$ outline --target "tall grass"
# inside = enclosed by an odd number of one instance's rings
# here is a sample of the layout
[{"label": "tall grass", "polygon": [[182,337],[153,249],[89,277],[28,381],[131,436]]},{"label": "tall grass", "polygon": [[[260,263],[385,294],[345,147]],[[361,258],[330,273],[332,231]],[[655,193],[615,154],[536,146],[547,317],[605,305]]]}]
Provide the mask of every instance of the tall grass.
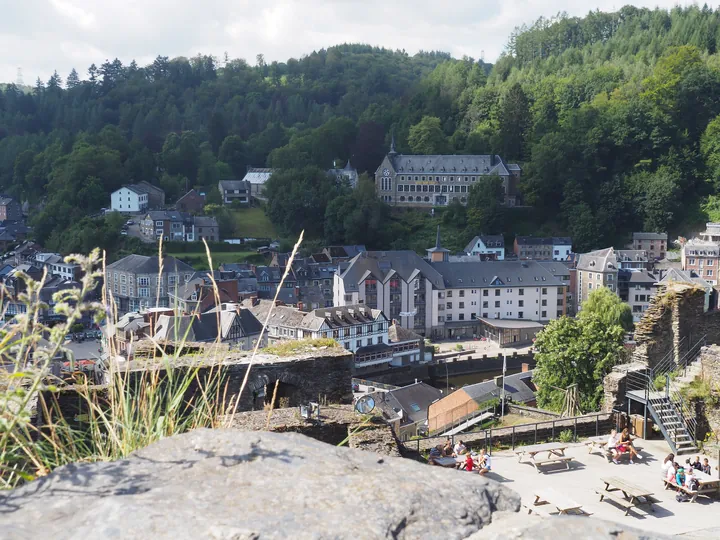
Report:
[{"label": "tall grass", "polygon": [[[179,367],[190,327],[177,341],[169,355],[163,344],[151,340],[151,357],[131,362],[116,362],[117,346],[111,338],[107,343],[110,360],[96,373],[77,372],[71,359],[71,372],[57,377],[57,356],[69,353],[64,346],[65,337],[84,314],[89,314],[97,324],[106,321],[110,326],[118,321],[117,302],[104,283],[101,302],[87,300],[105,274],[106,266],[97,249],[88,256],[72,256],[65,259],[81,266],[83,276],[78,289],[60,291],[54,295],[56,313],[64,315],[65,321],[50,329],[42,323],[41,311],[48,308],[40,300],[40,292],[47,276],[36,282],[26,275],[20,276],[27,289],[18,298],[27,308],[27,312],[16,316],[0,329],[0,425],[0,488],[6,489],[47,474],[55,468],[71,462],[116,460],[159,439],[201,427],[218,428],[222,419],[231,424],[267,326],[270,315],[263,323],[262,332],[255,345],[238,395],[228,396],[221,369],[223,349],[220,345],[220,314],[218,309],[218,339],[189,362],[185,358]],[[77,399],[82,414],[70,414],[62,409],[63,392],[71,392]],[[216,306],[220,306],[220,294],[212,273],[213,265],[209,248],[205,245]],[[302,239],[302,233],[287,264],[289,269]],[[162,246],[160,241],[159,256],[160,274],[163,269]],[[288,274],[287,269],[278,288],[279,292]],[[34,423],[32,418],[41,418],[41,422]],[[8,291],[2,290],[4,300]]]}]

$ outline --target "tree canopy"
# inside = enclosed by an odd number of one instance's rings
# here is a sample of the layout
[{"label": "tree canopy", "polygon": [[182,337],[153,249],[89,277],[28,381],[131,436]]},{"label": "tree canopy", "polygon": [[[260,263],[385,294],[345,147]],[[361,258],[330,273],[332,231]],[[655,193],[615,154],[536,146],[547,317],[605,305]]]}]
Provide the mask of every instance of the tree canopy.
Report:
[{"label": "tree canopy", "polygon": [[595,318],[608,326],[618,325],[626,331],[631,331],[633,328],[633,319],[630,305],[622,301],[616,294],[606,287],[602,287],[592,291],[589,295],[587,300],[582,304],[582,308],[578,315],[579,319],[584,320]]}]

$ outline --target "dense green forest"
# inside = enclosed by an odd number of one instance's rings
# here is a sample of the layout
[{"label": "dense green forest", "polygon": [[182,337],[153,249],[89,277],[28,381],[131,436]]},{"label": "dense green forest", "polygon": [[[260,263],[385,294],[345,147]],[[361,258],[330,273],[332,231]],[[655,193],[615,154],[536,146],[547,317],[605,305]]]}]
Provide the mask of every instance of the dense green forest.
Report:
[{"label": "dense green forest", "polygon": [[433,219],[444,224],[444,242],[458,250],[476,233],[569,233],[578,251],[622,242],[632,230],[667,230],[672,234],[696,231],[705,219],[720,217],[720,198],[716,197],[720,176],[720,12],[704,7],[647,10],[627,6],[614,13],[592,12],[582,19],[559,15],[516,30],[508,39],[506,51],[494,66],[437,52],[413,54],[361,45],[337,46],[282,63],[266,63],[260,54],[252,66],[244,61],[199,56],[191,59],[159,57],[149,66],[125,65],[116,60],[90,67],[82,78],[74,69],[64,80],[56,74],[27,93],[10,84],[0,93],[0,189],[32,204],[35,236],[49,248],[67,252],[117,244],[116,223],[85,217],[108,205],[108,194],[124,182],[146,180],[164,188],[171,203],[190,185],[207,190],[213,202],[217,180],[243,176],[247,165],[282,168],[269,182],[267,212],[279,232],[289,238],[303,229],[317,242],[362,242],[373,248],[428,247],[434,226],[428,212],[394,211],[378,200],[366,180],[355,192],[329,182],[323,171],[348,159],[362,172],[373,173],[387,149],[392,131],[400,152],[496,153],[523,166],[522,192],[531,209],[504,210],[497,205],[498,185],[492,178],[474,188],[467,208],[452,206]]}]

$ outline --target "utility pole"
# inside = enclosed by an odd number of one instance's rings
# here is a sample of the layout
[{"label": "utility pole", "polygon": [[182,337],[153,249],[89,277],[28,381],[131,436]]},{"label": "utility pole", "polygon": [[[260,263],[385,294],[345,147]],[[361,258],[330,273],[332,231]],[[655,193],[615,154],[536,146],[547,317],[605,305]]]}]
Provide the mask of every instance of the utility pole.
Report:
[{"label": "utility pole", "polygon": [[504,409],[505,387],[506,364],[506,354],[507,353],[503,352],[503,362],[502,381],[501,404],[501,419],[504,418]]}]

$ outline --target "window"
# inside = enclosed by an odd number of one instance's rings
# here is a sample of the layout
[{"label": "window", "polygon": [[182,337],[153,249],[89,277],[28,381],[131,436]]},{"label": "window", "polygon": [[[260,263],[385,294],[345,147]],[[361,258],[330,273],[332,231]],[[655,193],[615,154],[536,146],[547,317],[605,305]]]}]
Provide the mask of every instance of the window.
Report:
[{"label": "window", "polygon": [[447,293],[447,298],[451,298],[453,296],[452,294],[452,290],[448,290]]},{"label": "window", "polygon": [[459,293],[459,297],[461,297],[461,298],[465,296],[465,290],[460,290]]},{"label": "window", "polygon": [[496,289],[495,292],[495,296],[500,296],[501,291],[499,290],[501,289]]},{"label": "window", "polygon": [[356,347],[358,348],[362,346],[362,340],[357,340],[356,343]]},{"label": "window", "polygon": [[489,295],[489,293],[487,289],[483,290],[483,296],[485,296],[485,297]]},{"label": "window", "polygon": [[138,289],[139,296],[142,297],[148,297],[149,295],[149,289],[145,287],[142,287]]},{"label": "window", "polygon": [[590,283],[588,285],[588,290],[592,290],[593,289],[593,285],[594,284]]},{"label": "window", "polygon": [[524,313],[523,311],[519,311],[518,314],[518,318],[521,319],[524,317]]},{"label": "window", "polygon": [[488,308],[488,303],[487,301],[483,301],[482,306],[484,308]]},{"label": "window", "polygon": [[487,318],[488,317],[488,313],[487,312],[483,312],[482,315],[483,318]]},{"label": "window", "polygon": [[512,300],[507,300],[506,303],[506,305],[512,305]]},{"label": "window", "polygon": [[713,276],[713,270],[709,269],[707,270],[706,271],[706,276]]},{"label": "window", "polygon": [[126,277],[124,274],[120,276],[120,282],[121,284],[125,284],[126,282]]},{"label": "window", "polygon": [[447,302],[446,304],[446,308],[448,309],[452,309],[452,302]]},{"label": "window", "polygon": [[693,265],[695,264],[695,259],[693,258],[689,258],[688,263],[688,264]]},{"label": "window", "polygon": [[547,306],[547,300],[543,299],[541,305],[543,306]]},{"label": "window", "polygon": [[557,306],[561,306],[563,305],[563,301],[562,299],[558,299],[557,302]]},{"label": "window", "polygon": [[459,302],[459,309],[464,309],[465,305],[464,306],[464,302]]},{"label": "window", "polygon": [[523,296],[524,294],[524,289],[522,288],[520,288],[518,294],[519,296]]},{"label": "window", "polygon": [[460,313],[462,314],[459,314],[459,320],[462,320],[460,321],[464,320],[464,314]]},{"label": "window", "polygon": [[541,316],[543,318],[547,318],[547,313],[546,311],[542,311]]},{"label": "window", "polygon": [[542,294],[545,295],[547,294],[547,288],[542,288]]},{"label": "window", "polygon": [[138,286],[141,287],[147,287],[149,284],[149,278],[145,277],[142,277],[138,279]]},{"label": "window", "polygon": [[446,314],[446,321],[452,321],[452,315],[450,314]]},{"label": "window", "polygon": [[500,301],[495,301],[495,308],[500,308]]},{"label": "window", "polygon": [[613,281],[613,276],[612,274],[608,274],[607,279],[608,282]]},{"label": "window", "polygon": [[524,300],[519,300],[518,305],[520,307],[524,307]]}]

